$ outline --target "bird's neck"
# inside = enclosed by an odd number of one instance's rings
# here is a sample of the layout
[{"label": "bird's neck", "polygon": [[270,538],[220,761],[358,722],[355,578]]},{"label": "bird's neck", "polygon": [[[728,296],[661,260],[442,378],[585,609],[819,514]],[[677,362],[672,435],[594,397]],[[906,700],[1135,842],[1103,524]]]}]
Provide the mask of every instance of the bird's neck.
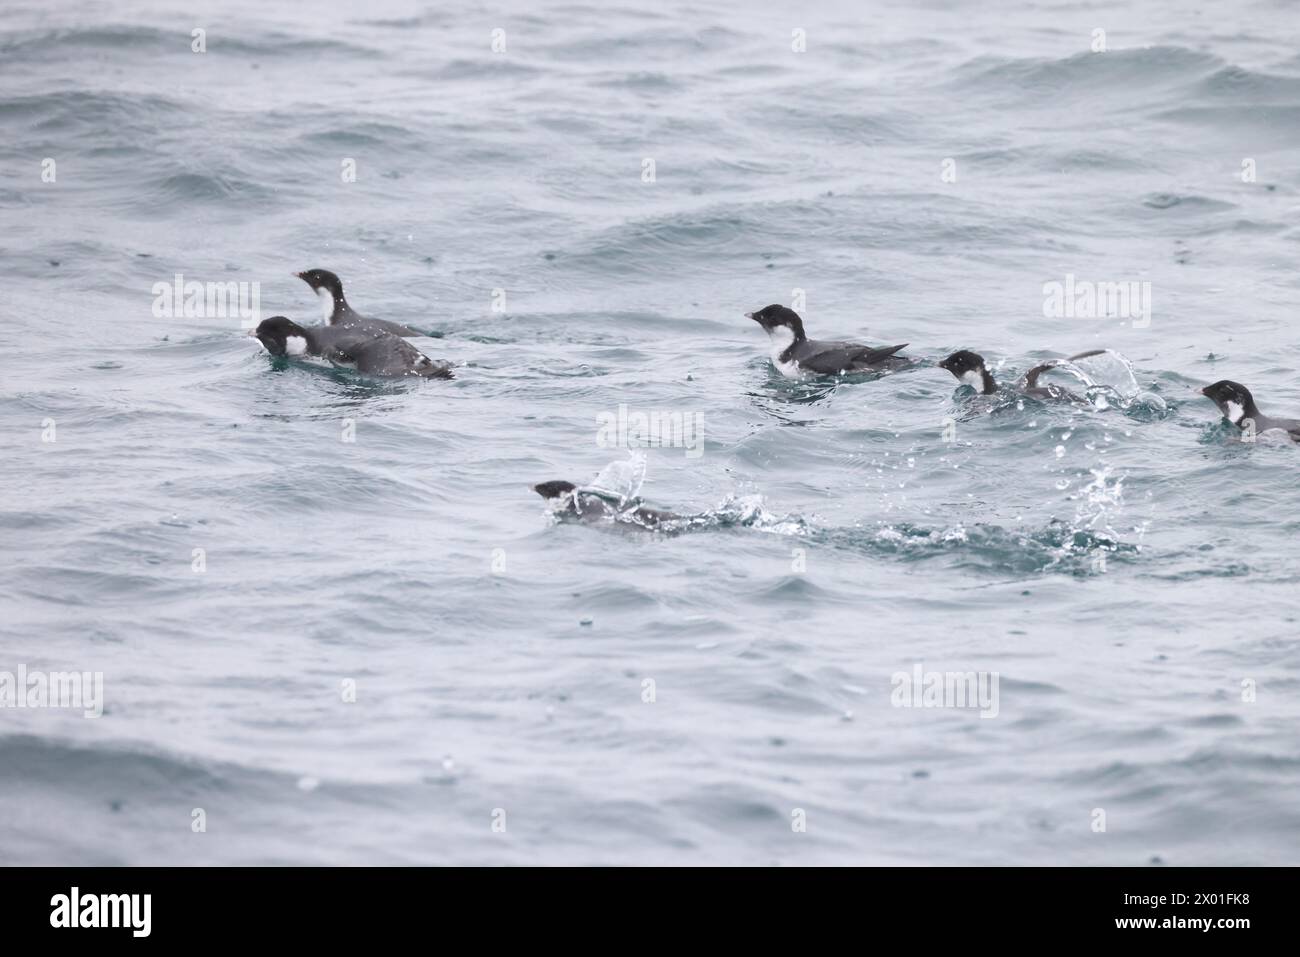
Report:
[{"label": "bird's neck", "polygon": [[996,382],[984,366],[967,370],[959,379],[962,384],[967,385],[986,395],[993,394],[997,389]]},{"label": "bird's neck", "polygon": [[1262,418],[1262,414],[1252,400],[1244,405],[1231,401],[1226,402],[1226,416],[1234,425],[1241,426],[1246,419],[1257,421]]}]

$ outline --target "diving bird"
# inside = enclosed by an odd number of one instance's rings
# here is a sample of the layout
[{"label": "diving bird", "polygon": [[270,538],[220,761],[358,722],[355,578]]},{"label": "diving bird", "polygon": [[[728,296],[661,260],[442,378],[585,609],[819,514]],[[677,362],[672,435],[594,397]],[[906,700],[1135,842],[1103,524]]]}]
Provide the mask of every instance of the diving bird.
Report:
[{"label": "diving bird", "polygon": [[[948,371],[962,384],[974,388],[978,394],[993,395],[1000,388],[988,370],[982,356],[968,350],[958,350],[936,364]],[[1061,386],[1049,383],[1039,386],[1038,381],[1042,374],[1060,365],[1063,360],[1051,360],[1029,370],[1013,388],[1017,392],[1038,399],[1084,401],[1078,396]],[[1077,354],[1064,361],[1070,362],[1102,354],[1107,350],[1099,349]]]},{"label": "diving bird", "polygon": [[633,508],[619,508],[605,497],[587,489],[580,488],[573,483],[561,480],[553,480],[533,486],[533,490],[548,502],[556,514],[586,523],[613,522],[654,530],[660,528],[664,523],[683,520],[683,516],[671,512],[640,506]]},{"label": "diving bird", "polygon": [[792,310],[778,304],[773,304],[753,313],[745,313],[746,317],[758,322],[769,335],[771,361],[781,374],[790,378],[800,378],[804,373],[823,374],[844,374],[879,371],[890,371],[912,365],[912,359],[894,355],[908,343],[886,347],[875,347],[849,342],[811,340],[807,338],[800,316]]},{"label": "diving bird", "polygon": [[331,271],[320,269],[311,269],[294,274],[306,282],[319,297],[327,324],[379,330],[403,337],[419,337],[425,334],[398,323],[364,316],[354,310],[345,299],[341,279]]}]

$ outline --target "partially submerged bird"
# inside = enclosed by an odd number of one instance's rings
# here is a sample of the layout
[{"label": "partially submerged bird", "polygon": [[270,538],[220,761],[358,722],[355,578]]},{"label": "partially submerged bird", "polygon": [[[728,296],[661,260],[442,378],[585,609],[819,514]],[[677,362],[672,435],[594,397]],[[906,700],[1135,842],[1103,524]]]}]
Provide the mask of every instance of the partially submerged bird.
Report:
[{"label": "partially submerged bird", "polygon": [[1201,393],[1215,402],[1225,418],[1240,429],[1250,433],[1257,434],[1274,429],[1283,430],[1294,442],[1300,442],[1300,419],[1269,417],[1260,412],[1251,393],[1245,386],[1230,380],[1220,380],[1202,389]]},{"label": "partially submerged bird", "polygon": [[896,370],[913,364],[909,358],[894,355],[908,343],[885,347],[874,347],[851,342],[811,340],[807,338],[800,316],[792,310],[778,304],[773,304],[753,313],[745,313],[746,317],[758,322],[769,335],[771,347],[771,361],[781,374],[790,378],[797,378],[807,373],[833,375]]},{"label": "partially submerged bird", "polygon": [[355,311],[348,303],[344,295],[341,279],[335,273],[322,269],[311,269],[294,274],[304,280],[320,298],[325,321],[330,325],[382,331],[403,337],[418,337],[424,334],[399,323],[366,317]]},{"label": "partially submerged bird", "polygon": [[[958,350],[939,362],[938,366],[949,371],[961,384],[973,387],[979,394],[990,395],[998,391],[999,386],[988,369],[982,356],[968,350]],[[1013,388],[1021,394],[1039,399],[1083,402],[1081,398],[1072,392],[1056,384],[1048,383],[1040,385],[1039,380],[1044,373],[1061,365],[1062,361],[1071,362],[1102,354],[1107,350],[1090,350],[1070,357],[1066,360],[1051,360],[1029,370]]]},{"label": "partially submerged bird", "polygon": [[387,332],[346,326],[303,327],[283,316],[276,316],[263,321],[252,333],[273,356],[293,356],[308,355],[324,358],[337,365],[350,367],[367,374],[382,376],[413,376],[429,378],[453,378],[450,362],[429,358],[404,339]]},{"label": "partially submerged bird", "polygon": [[667,511],[636,505],[621,505],[607,496],[588,488],[581,488],[573,483],[561,480],[553,480],[533,486],[533,490],[548,501],[556,514],[586,523],[619,523],[652,530],[660,529],[666,523],[684,520],[683,516]]}]

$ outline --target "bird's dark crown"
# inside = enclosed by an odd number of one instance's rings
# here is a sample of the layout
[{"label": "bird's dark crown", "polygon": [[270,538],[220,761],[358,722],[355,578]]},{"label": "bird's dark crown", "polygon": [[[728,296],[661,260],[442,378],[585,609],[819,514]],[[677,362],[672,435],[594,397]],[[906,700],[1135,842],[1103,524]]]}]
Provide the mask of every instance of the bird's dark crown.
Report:
[{"label": "bird's dark crown", "polygon": [[262,321],[253,334],[272,355],[284,355],[287,350],[287,339],[291,336],[299,336],[306,339],[306,334],[304,329],[285,316],[275,316]]},{"label": "bird's dark crown", "polygon": [[1225,414],[1227,413],[1227,404],[1231,402],[1239,406],[1242,411],[1246,416],[1257,417],[1259,413],[1251,393],[1244,385],[1230,380],[1221,380],[1201,389],[1202,394],[1214,401]]},{"label": "bird's dark crown", "polygon": [[573,483],[561,480],[554,480],[535,485],[532,489],[545,499],[553,499],[558,498],[563,495],[575,491],[576,487]]},{"label": "bird's dark crown", "polygon": [[296,274],[300,278],[304,280],[313,290],[324,288],[330,292],[336,300],[341,300],[343,296],[343,290],[340,278],[332,272],[322,269],[310,269]]},{"label": "bird's dark crown", "polygon": [[773,328],[782,326],[790,328],[793,332],[797,342],[806,338],[801,318],[797,313],[787,307],[777,304],[771,304],[756,312],[745,315],[759,323],[769,334]]},{"label": "bird's dark crown", "polygon": [[974,370],[985,370],[985,361],[980,355],[968,350],[960,350],[953,353],[938,363],[939,367],[946,369],[958,378],[966,372]]}]

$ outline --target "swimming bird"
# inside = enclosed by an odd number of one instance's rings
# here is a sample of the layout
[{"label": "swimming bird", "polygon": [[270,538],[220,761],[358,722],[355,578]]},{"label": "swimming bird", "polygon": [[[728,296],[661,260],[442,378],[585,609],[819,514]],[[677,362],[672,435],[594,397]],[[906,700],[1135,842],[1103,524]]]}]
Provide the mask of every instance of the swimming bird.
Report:
[{"label": "swimming bird", "polygon": [[1300,443],[1300,419],[1278,418],[1267,416],[1260,412],[1250,391],[1244,386],[1230,380],[1221,380],[1202,389],[1201,393],[1215,402],[1225,418],[1240,429],[1258,434],[1271,429],[1281,429],[1294,441]]},{"label": "swimming bird", "polygon": [[451,364],[443,360],[431,360],[404,339],[386,332],[347,326],[303,327],[283,316],[275,316],[263,321],[252,333],[273,356],[295,356],[306,355],[322,357],[337,365],[352,367],[361,372],[379,376],[414,376],[430,378],[453,378]]},{"label": "swimming bird", "polygon": [[800,316],[792,310],[778,304],[773,304],[753,313],[745,313],[746,317],[758,322],[769,335],[771,348],[770,354],[773,365],[786,377],[797,378],[806,373],[823,374],[843,374],[878,371],[890,371],[913,364],[909,358],[894,355],[908,343],[886,347],[875,347],[849,342],[812,340],[807,338]]},{"label": "swimming bird", "polygon": [[320,298],[323,314],[327,324],[379,330],[403,337],[418,337],[424,334],[399,323],[366,317],[355,311],[345,299],[341,279],[331,271],[320,269],[311,269],[294,274],[304,280]]},{"label": "swimming bird", "polygon": [[[976,392],[985,395],[992,395],[1000,388],[988,370],[982,356],[968,350],[958,350],[936,364],[948,371],[962,384],[974,388]],[[1076,354],[1065,360],[1050,360],[1031,369],[1022,377],[1014,388],[1017,392],[1037,399],[1060,400],[1080,402],[1085,401],[1062,386],[1049,383],[1039,386],[1038,381],[1042,374],[1060,365],[1062,361],[1070,362],[1102,354],[1107,350],[1099,349]]]},{"label": "swimming bird", "polygon": [[561,480],[553,480],[533,486],[533,490],[550,503],[554,512],[565,517],[575,518],[583,523],[614,522],[655,530],[661,527],[664,523],[683,520],[683,516],[667,511],[640,506],[633,508],[621,508],[607,498],[588,489],[580,488],[573,483]]}]

